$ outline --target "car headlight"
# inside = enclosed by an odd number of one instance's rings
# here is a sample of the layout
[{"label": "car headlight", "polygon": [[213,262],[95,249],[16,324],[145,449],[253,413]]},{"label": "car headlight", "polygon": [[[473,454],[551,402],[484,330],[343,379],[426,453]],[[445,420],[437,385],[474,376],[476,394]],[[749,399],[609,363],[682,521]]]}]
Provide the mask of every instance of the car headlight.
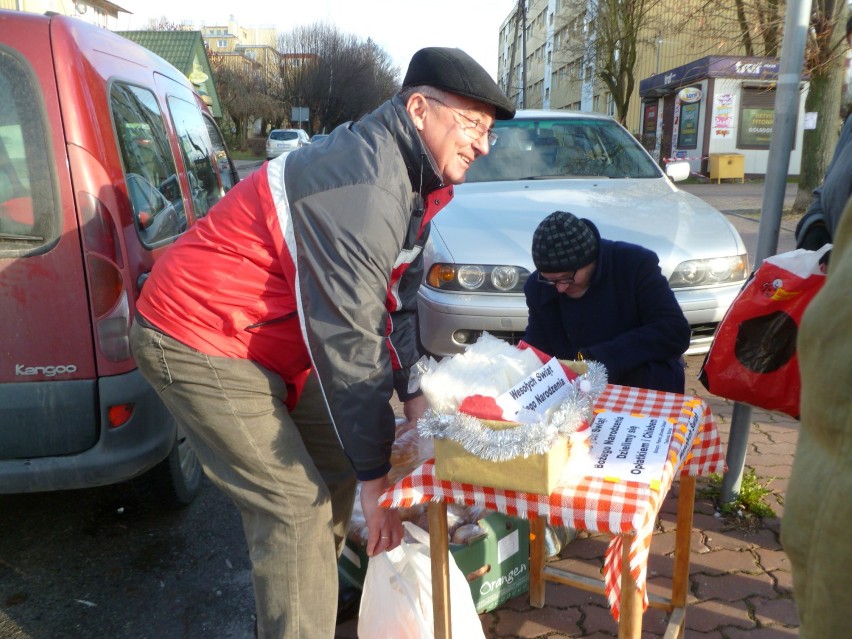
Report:
[{"label": "car headlight", "polygon": [[471,265],[436,263],[430,269],[426,278],[427,285],[440,290],[472,292],[491,292],[518,293],[523,291],[523,287],[530,274],[527,270],[516,266],[504,265]]},{"label": "car headlight", "polygon": [[691,260],[680,263],[669,278],[669,283],[672,288],[697,287],[732,283],[744,281],[747,277],[748,265],[747,255]]}]

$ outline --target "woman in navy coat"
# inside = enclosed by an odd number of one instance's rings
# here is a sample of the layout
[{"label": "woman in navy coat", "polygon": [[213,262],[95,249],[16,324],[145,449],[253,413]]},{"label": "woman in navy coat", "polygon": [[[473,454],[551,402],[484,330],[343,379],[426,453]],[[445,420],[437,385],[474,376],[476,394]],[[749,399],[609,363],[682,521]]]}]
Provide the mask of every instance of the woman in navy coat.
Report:
[{"label": "woman in navy coat", "polygon": [[524,286],[529,315],[524,341],[559,359],[584,359],[597,361],[605,365],[610,383],[683,394],[685,381],[683,355],[690,342],[690,327],[661,270],[656,253],[635,244],[602,239],[595,225],[568,212],[556,211],[542,221],[533,235],[532,256],[537,269]]}]

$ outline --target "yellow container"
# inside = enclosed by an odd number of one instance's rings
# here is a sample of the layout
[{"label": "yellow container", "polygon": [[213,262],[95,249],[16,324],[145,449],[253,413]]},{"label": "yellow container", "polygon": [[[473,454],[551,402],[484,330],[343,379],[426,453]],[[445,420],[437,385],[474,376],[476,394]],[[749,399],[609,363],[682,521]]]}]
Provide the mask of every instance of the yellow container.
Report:
[{"label": "yellow container", "polygon": [[[560,437],[547,453],[515,458],[511,460],[499,462],[482,459],[468,452],[459,444],[449,439],[435,439],[435,474],[438,479],[529,493],[548,495],[555,489],[568,461],[570,449],[569,441]],[[513,428],[524,426],[513,422],[500,422],[488,420],[482,420],[485,425],[494,428]]]},{"label": "yellow container", "polygon": [[744,154],[731,154],[711,153],[709,162],[710,180],[716,180],[718,184],[723,179],[739,179],[744,182]]}]

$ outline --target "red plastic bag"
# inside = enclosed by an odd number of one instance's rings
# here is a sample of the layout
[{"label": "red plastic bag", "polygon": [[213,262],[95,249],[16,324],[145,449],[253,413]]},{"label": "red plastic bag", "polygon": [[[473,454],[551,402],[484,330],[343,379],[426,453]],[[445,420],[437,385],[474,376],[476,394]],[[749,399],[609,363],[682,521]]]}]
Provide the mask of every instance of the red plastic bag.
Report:
[{"label": "red plastic bag", "polygon": [[804,310],[823,285],[825,278],[820,265],[821,258],[832,246],[827,245],[817,251],[796,250],[767,258],[746,283],[720,323],[698,378],[709,392],[722,397],[798,417],[801,385],[796,347],[798,329]]}]

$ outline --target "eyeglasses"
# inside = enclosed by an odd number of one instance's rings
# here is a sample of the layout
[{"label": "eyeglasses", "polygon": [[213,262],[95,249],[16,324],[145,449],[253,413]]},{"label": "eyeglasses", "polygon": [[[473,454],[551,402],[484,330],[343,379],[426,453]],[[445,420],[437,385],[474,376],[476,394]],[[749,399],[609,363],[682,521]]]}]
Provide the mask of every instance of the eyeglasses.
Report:
[{"label": "eyeglasses", "polygon": [[576,270],[568,277],[555,280],[544,279],[540,273],[538,275],[538,282],[548,285],[553,286],[561,285],[565,286],[573,284],[575,282]]},{"label": "eyeglasses", "polygon": [[[471,124],[466,126],[459,122],[459,125],[464,133],[469,137],[475,140],[479,140],[482,136],[487,135],[489,146],[494,146],[498,138],[497,134],[491,129],[485,128],[485,126],[479,119],[473,119],[461,112],[438,99],[430,96],[423,96],[427,99],[436,102],[441,105],[450,110]],[[472,129],[473,134],[469,133]]]}]

